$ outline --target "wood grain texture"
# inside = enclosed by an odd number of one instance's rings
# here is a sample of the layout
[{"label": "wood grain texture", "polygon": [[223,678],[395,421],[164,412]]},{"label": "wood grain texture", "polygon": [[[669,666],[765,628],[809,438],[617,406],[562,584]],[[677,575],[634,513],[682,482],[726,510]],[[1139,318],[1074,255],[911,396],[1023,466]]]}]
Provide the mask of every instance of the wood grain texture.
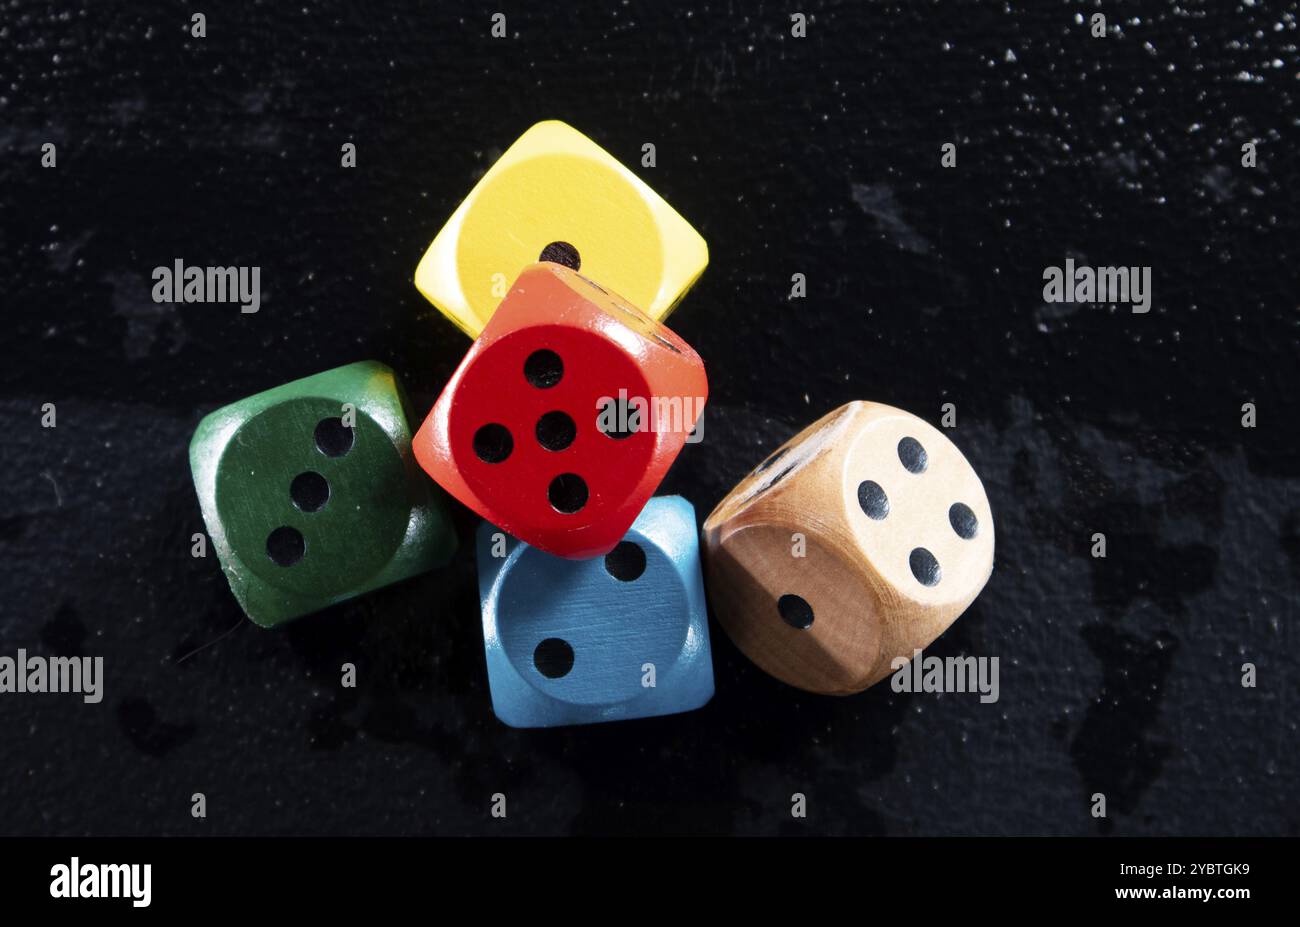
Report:
[{"label": "wood grain texture", "polygon": [[[721,501],[704,525],[709,596],[716,615],[741,650],[766,671],[789,684],[818,693],[847,694],[860,691],[887,676],[896,657],[908,658],[942,634],[980,592],[991,574],[994,549],[993,521],[983,486],[965,458],[945,435],[914,415],[886,405],[857,401],[844,405],[809,426],[765,460]],[[785,614],[793,609],[812,616],[805,628]]]},{"label": "wood grain texture", "polygon": [[[110,685],[100,708],[49,698],[0,700],[0,733],[40,774],[0,777],[0,832],[75,835],[188,833],[194,822],[170,799],[194,783],[221,783],[220,812],[202,824],[211,834],[931,834],[1300,834],[1300,751],[1293,750],[1300,657],[1300,455],[1294,272],[1300,240],[1292,156],[1270,141],[1300,101],[1293,69],[1260,66],[1294,57],[1295,34],[1275,4],[1143,5],[1140,24],[1108,15],[1123,35],[1095,41],[1057,4],[807,4],[809,38],[789,39],[787,10],[629,2],[599,15],[574,4],[510,19],[512,39],[490,39],[486,9],[466,4],[323,4],[310,15],[276,3],[209,17],[209,39],[192,39],[155,5],[130,1],[64,18],[42,1],[6,7],[6,157],[0,161],[7,285],[0,537],[6,647],[104,655]],[[189,535],[204,528],[183,452],[200,418],[232,399],[370,355],[397,369],[420,422],[469,344],[411,284],[411,271],[447,217],[523,128],[553,116],[581,129],[661,192],[710,242],[711,264],[668,322],[706,359],[712,394],[701,444],[684,449],[659,491],[689,497],[702,518],[757,462],[826,410],[866,396],[934,418],[942,401],[958,404],[957,444],[980,473],[998,522],[996,576],[929,653],[1001,656],[1002,700],[985,710],[963,698],[899,695],[883,684],[848,700],[790,689],[758,669],[714,626],[718,693],[705,709],[667,719],[521,735],[498,722],[487,697],[470,514],[453,506],[464,543],[451,565],[262,635],[244,619],[219,570],[188,555]],[[1148,316],[1042,303],[1041,269],[1070,255],[1155,267],[1156,303]],[[262,312],[152,303],[149,269],[173,260],[263,266]],[[796,822],[779,794],[788,780],[817,810]],[[1230,667],[1262,658],[1259,689],[1242,690]],[[512,796],[509,819],[486,816],[483,797],[503,787]],[[346,659],[361,669],[357,690],[328,685]],[[1260,138],[1260,168],[1240,167],[1241,143]],[[36,428],[35,409],[56,401],[59,428]],[[793,271],[807,274],[808,299],[785,301]],[[59,168],[39,168],[41,142],[59,142]],[[357,142],[358,168],[339,168],[339,144]],[[1109,558],[1089,557],[1091,532],[1108,533]],[[1240,427],[1240,404],[1259,403],[1259,428]],[[958,142],[958,167],[941,168],[938,145]],[[1111,799],[1108,819],[1086,813],[1095,791]],[[658,143],[658,167],[638,167],[643,142]]]}]

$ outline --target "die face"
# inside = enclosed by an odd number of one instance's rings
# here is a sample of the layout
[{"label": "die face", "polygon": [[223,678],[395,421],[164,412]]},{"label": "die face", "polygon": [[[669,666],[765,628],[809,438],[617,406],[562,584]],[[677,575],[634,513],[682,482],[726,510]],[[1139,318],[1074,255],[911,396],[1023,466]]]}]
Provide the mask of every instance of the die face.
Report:
[{"label": "die face", "polygon": [[861,551],[884,586],[924,607],[965,607],[980,591],[991,573],[994,553],[994,525],[986,493],[974,469],[946,435],[918,417],[882,404],[865,404],[855,438],[843,458],[842,489],[847,522]]},{"label": "die face", "polygon": [[789,685],[826,694],[852,694],[874,683],[884,638],[880,607],[874,590],[844,551],[800,522],[746,524],[728,536],[726,543],[709,549],[706,566],[715,616],[739,649],[764,671]]},{"label": "die face", "polygon": [[389,369],[366,361],[278,387],[217,410],[200,423],[190,447],[191,467],[212,544],[237,600],[255,623],[271,626],[443,564],[456,546],[448,517],[411,459],[403,397]]},{"label": "die face", "polygon": [[938,637],[980,592],[992,569],[993,520],[979,476],[945,435],[908,412],[878,404],[854,401],[823,417],[771,455],[729,493],[705,522],[706,562],[715,614],[742,651],[769,674],[806,690],[830,694],[855,693],[885,677],[897,656],[907,659]]},{"label": "die face", "polygon": [[[608,340],[578,327],[544,326],[517,331],[494,342],[475,359],[458,385],[448,421],[452,462],[485,511],[497,514],[512,532],[548,546],[549,533],[563,538],[574,527],[609,524],[608,536],[616,542],[631,520],[621,512],[639,487],[655,453],[654,435],[637,431],[619,439],[597,429],[597,399],[626,388],[630,395],[646,395],[649,389],[636,363]],[[553,385],[539,389],[525,374],[538,366],[530,360],[544,350],[561,359],[563,373]]]},{"label": "die face", "polygon": [[[688,344],[616,296],[564,267],[537,263],[522,273],[482,336],[473,345],[418,432],[414,441],[416,458],[433,479],[477,513],[535,547],[560,557],[603,556],[621,539],[682,448],[708,397],[703,363]],[[636,421],[638,399],[647,405],[640,422]],[[631,408],[633,416],[612,414]]]},{"label": "die face", "polygon": [[702,706],[713,694],[713,681],[706,613],[693,508],[678,496],[652,499],[623,541],[609,557],[578,561],[554,557],[512,538],[501,548],[499,528],[484,522],[478,534],[478,558],[485,644],[494,711],[503,722],[516,727],[541,727],[670,714]]},{"label": "die face", "polygon": [[[322,398],[302,397],[280,402],[259,412],[239,426],[222,452],[216,475],[217,512],[231,549],[257,578],[298,594],[310,594],[313,589],[330,598],[372,576],[390,559],[405,537],[410,510],[404,461],[388,437],[370,416],[358,415],[347,452],[338,457],[325,454],[313,436],[320,423],[339,421],[340,402]],[[287,528],[303,540],[268,541],[276,532]],[[301,557],[293,557],[297,546],[302,548]]]},{"label": "die face", "polygon": [[433,241],[414,275],[418,289],[469,336],[478,337],[500,302],[496,287],[501,280],[512,280],[526,266],[544,258],[558,260],[621,293],[656,319],[665,318],[707,265],[707,247],[697,232],[644,182],[588,138],[561,122],[549,121],[534,125],[490,168]]}]

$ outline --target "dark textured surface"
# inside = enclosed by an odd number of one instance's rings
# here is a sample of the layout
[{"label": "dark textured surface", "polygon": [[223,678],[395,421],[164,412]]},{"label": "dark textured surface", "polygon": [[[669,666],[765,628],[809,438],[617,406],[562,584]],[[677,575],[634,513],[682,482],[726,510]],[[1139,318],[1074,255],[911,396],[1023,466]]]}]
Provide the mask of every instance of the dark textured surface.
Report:
[{"label": "dark textured surface", "polygon": [[[189,37],[187,4],[62,6],[16,0],[0,11],[0,191],[5,291],[0,507],[0,651],[103,655],[107,697],[94,707],[73,696],[0,695],[0,833],[549,833],[556,832],[1297,834],[1300,830],[1297,591],[1300,569],[1296,157],[1300,65],[1294,4],[1117,4],[1107,39],[1089,37],[1080,4],[808,4],[808,38],[792,39],[785,7],[632,3],[600,11],[509,5],[509,39],[491,40],[487,9],[210,5],[207,39]],[[420,298],[410,279],[424,247],[476,178],[518,133],[540,118],[564,118],[634,166],[645,141],[657,144],[658,167],[639,169],[709,240],[712,264],[671,321],[707,362],[712,386],[703,444],[688,446],[664,485],[706,513],[736,479],[800,426],[852,397],[896,403],[937,423],[942,402],[956,403],[959,427],[949,432],[984,478],[999,531],[996,568],[986,592],[931,652],[1000,657],[1001,700],[893,694],[886,685],[846,700],[805,695],[763,676],[713,627],[717,696],[704,710],[676,717],[546,732],[510,731],[493,718],[487,693],[468,516],[460,512],[462,550],[451,567],[271,633],[244,622],[214,560],[191,559],[189,536],[202,527],[184,453],[194,425],[211,408],[291,379],[368,357],[394,366],[420,410],[427,409],[469,342]],[[1065,261],[1153,266],[1152,312],[1042,302],[1042,269]],[[149,272],[174,260],[262,266],[263,308],[152,303]],[[807,274],[808,298],[787,300],[793,272]],[[1241,143],[1259,141],[1259,167],[1241,167]],[[359,688],[339,688],[341,663],[357,663]],[[958,143],[958,167],[940,169],[939,145]],[[42,142],[58,144],[58,168],[38,167]],[[342,142],[357,143],[358,168],[338,167]],[[491,793],[508,795],[508,819],[488,816]],[[790,793],[808,796],[808,819],[791,820]],[[1109,819],[1089,816],[1091,793],[1108,795]],[[207,793],[208,820],[189,817],[193,792]],[[57,403],[58,428],[38,427],[43,402]],[[1108,534],[1108,559],[1088,556],[1096,531]],[[1240,427],[1245,401],[1258,403],[1259,428]],[[1258,688],[1240,686],[1240,665],[1258,665]]]}]

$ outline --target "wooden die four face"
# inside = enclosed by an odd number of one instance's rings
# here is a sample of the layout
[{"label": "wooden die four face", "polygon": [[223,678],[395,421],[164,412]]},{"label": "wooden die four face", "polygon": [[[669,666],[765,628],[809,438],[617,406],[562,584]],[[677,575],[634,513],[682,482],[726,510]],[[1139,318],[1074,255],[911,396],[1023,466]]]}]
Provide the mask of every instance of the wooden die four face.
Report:
[{"label": "wooden die four face", "polygon": [[710,595],[720,622],[752,661],[777,678],[810,691],[843,694],[859,691],[889,674],[896,657],[910,658],[940,635],[976,597],[991,573],[994,549],[993,521],[983,486],[968,462],[944,434],[910,413],[877,403],[851,402],[814,423],[764,461],[726,496],[704,523]]},{"label": "wooden die four face", "polygon": [[433,479],[479,515],[533,546],[559,556],[579,558],[603,555],[618,543],[655,490],[696,423],[708,393],[703,363],[686,342],[617,296],[562,265],[539,262],[522,273],[445,388],[414,440],[416,458]]}]

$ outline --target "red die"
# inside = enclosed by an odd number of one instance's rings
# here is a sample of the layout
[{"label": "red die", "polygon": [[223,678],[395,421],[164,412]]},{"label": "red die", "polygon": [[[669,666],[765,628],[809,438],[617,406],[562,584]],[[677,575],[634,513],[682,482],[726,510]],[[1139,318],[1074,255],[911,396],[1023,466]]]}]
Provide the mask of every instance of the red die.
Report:
[{"label": "red die", "polygon": [[457,369],[412,441],[417,462],[447,491],[490,522],[535,547],[563,557],[584,558],[606,554],[620,541],[661,481],[698,420],[707,396],[707,380],[700,356],[678,336],[614,294],[564,266],[547,262],[525,268]]}]

